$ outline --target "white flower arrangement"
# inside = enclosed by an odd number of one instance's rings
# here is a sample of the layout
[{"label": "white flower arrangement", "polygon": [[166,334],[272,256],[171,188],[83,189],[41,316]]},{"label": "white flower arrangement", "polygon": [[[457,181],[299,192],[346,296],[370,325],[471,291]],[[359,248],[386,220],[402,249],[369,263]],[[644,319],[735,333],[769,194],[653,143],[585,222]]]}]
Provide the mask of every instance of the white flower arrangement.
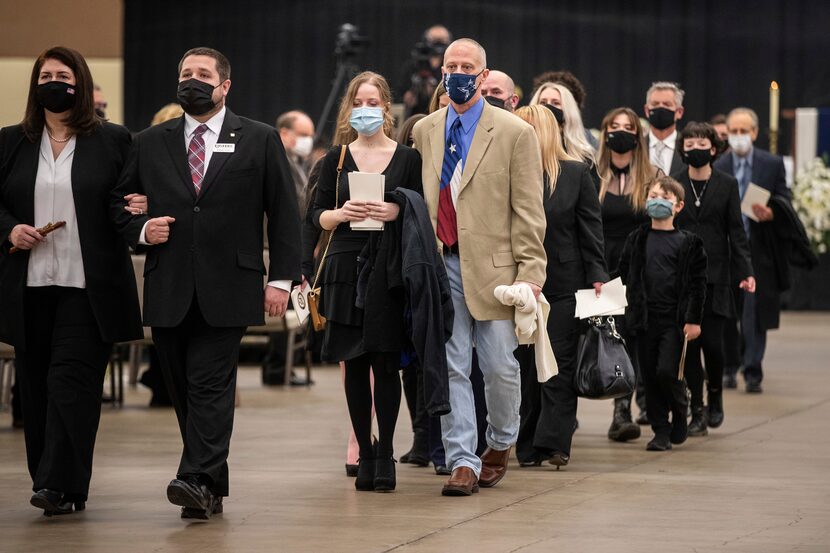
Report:
[{"label": "white flower arrangement", "polygon": [[822,158],[816,157],[797,174],[793,188],[793,205],[801,219],[811,243],[816,251],[822,254],[830,251],[830,169]]}]

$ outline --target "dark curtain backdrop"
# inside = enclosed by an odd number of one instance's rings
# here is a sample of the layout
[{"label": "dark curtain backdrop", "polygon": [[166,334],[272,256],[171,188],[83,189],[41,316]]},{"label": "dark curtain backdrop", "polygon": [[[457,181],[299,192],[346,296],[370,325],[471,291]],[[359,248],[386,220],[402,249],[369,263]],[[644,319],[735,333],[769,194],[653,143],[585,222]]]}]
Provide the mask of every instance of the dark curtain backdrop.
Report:
[{"label": "dark curtain backdrop", "polygon": [[237,113],[272,124],[279,113],[292,108],[307,111],[315,122],[329,92],[335,69],[333,50],[338,25],[345,22],[356,23],[374,44],[354,61],[360,69],[374,69],[395,81],[425,27],[443,22],[455,35],[477,38],[487,50],[489,67],[507,71],[529,96],[533,76],[547,69],[569,68],[585,83],[588,93],[584,116],[587,125],[596,127],[608,109],[626,104],[641,112],[646,88],[655,80],[678,81],[687,92],[685,120],[700,120],[742,104],[758,110],[763,128],[768,125],[768,88],[771,80],[780,81],[782,109],[826,103],[830,94],[830,3],[811,0],[715,0],[615,1],[586,0],[436,1],[397,2],[390,0],[289,1],[203,0],[196,2],[125,0],[125,121],[132,130],[144,129],[158,107],[175,99],[176,66],[182,53],[192,46],[211,45],[226,54],[232,62],[232,87],[228,103]]}]

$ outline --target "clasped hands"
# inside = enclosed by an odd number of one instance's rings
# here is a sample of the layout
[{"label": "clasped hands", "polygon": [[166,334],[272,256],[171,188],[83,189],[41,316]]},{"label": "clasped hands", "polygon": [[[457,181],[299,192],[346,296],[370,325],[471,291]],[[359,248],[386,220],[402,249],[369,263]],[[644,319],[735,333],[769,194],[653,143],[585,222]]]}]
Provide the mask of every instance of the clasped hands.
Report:
[{"label": "clasped hands", "polygon": [[397,219],[401,208],[395,203],[389,202],[350,200],[345,202],[343,206],[336,210],[338,223],[357,221],[363,221],[367,219],[372,219],[378,221],[388,222]]}]

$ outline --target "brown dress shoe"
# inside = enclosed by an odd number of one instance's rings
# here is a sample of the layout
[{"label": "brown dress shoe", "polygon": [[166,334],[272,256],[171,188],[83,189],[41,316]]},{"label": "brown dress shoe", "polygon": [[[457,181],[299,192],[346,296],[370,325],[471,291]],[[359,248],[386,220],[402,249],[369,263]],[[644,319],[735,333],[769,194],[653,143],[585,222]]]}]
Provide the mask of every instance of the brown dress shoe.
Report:
[{"label": "brown dress shoe", "polygon": [[487,488],[495,486],[505,475],[507,470],[509,457],[511,449],[500,451],[492,449],[488,447],[481,456],[482,466],[479,482],[480,486]]},{"label": "brown dress shoe", "polygon": [[447,496],[469,496],[479,491],[479,486],[478,479],[472,469],[468,467],[460,467],[453,470],[450,478],[444,486],[442,491],[442,495]]}]

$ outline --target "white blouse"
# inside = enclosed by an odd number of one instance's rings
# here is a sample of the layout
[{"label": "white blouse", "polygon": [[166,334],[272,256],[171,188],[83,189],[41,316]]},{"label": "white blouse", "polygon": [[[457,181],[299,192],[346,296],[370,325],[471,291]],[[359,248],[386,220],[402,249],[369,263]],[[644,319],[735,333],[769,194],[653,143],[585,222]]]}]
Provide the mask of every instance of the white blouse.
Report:
[{"label": "white blouse", "polygon": [[54,158],[48,134],[44,132],[42,136],[34,197],[34,227],[39,228],[51,222],[66,221],[66,226],[53,232],[31,250],[27,276],[27,287],[55,286],[85,288],[86,283],[73,193],[71,176],[76,140],[74,136],[70,139],[57,159]]}]

